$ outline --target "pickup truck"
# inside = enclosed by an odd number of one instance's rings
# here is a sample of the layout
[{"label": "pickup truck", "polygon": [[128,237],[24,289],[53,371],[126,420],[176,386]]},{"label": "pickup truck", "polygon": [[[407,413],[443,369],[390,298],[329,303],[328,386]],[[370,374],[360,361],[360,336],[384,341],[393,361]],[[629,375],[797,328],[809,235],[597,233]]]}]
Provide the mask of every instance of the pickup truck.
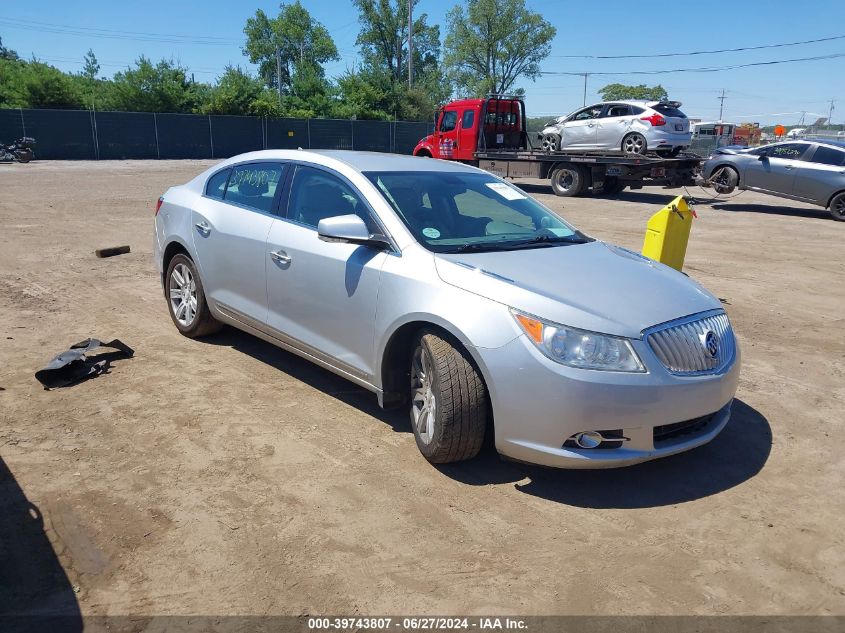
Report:
[{"label": "pickup truck", "polygon": [[560,196],[578,196],[591,189],[594,194],[616,194],[628,187],[638,189],[646,185],[660,185],[671,187],[693,184],[703,161],[698,155],[682,154],[674,158],[639,156],[632,157],[614,153],[565,150],[545,151],[533,148],[527,130],[524,100],[511,96],[491,95],[485,98],[455,100],[438,109],[434,133],[420,140],[414,150],[413,155],[459,161],[473,165],[505,178],[549,179],[554,193]]}]

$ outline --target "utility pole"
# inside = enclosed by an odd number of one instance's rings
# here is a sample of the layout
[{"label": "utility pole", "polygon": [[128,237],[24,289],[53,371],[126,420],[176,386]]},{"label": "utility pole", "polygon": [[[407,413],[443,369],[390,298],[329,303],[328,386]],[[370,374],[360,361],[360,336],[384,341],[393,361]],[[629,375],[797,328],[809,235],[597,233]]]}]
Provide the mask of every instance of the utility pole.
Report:
[{"label": "utility pole", "polygon": [[408,0],[408,14],[409,12],[408,21],[408,85],[411,89],[413,78],[413,46],[412,42],[413,34],[413,19],[412,15],[413,7],[413,0]]},{"label": "utility pole", "polygon": [[834,109],[834,104],[835,100],[831,98],[830,102],[829,115],[827,123],[828,126],[832,126],[832,113]]},{"label": "utility pole", "polygon": [[584,73],[584,80],[583,101],[583,106],[587,106],[586,105],[587,85],[588,73]]},{"label": "utility pole", "polygon": [[280,48],[277,44],[276,49],[276,55],[277,77],[277,82],[279,105],[281,109],[282,103],[282,97],[281,74],[281,53]]},{"label": "utility pole", "polygon": [[723,87],[722,92],[720,97],[716,98],[720,100],[720,107],[719,122],[721,122],[723,117],[723,113],[724,101],[726,99],[725,90]]}]

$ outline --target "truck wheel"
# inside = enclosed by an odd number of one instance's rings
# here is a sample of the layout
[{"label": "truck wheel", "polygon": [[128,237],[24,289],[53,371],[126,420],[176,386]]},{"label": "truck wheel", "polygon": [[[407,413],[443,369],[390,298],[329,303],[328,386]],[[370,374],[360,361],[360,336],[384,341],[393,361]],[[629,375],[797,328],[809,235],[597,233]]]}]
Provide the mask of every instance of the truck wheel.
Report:
[{"label": "truck wheel", "polygon": [[450,343],[431,331],[423,331],[417,341],[412,355],[410,371],[411,381],[410,413],[412,426],[418,449],[430,463],[445,463],[469,459],[477,455],[482,446],[486,429],[488,402],[486,388],[465,351],[454,347]]},{"label": "truck wheel", "polygon": [[715,191],[719,194],[729,194],[734,191],[738,183],[739,177],[738,173],[734,168],[727,166],[720,166],[711,175],[710,181]]},{"label": "truck wheel", "polygon": [[841,192],[832,199],[829,208],[829,212],[835,221],[845,221],[845,192]]},{"label": "truck wheel", "polygon": [[638,133],[632,133],[625,136],[622,141],[621,148],[625,154],[642,155],[646,153],[647,149],[647,142],[644,136]]},{"label": "truck wheel", "polygon": [[564,197],[571,197],[576,196],[583,192],[586,187],[586,179],[583,171],[579,166],[566,164],[555,168],[550,177],[551,185],[553,190],[556,195]]},{"label": "truck wheel", "polygon": [[543,151],[550,152],[556,151],[560,149],[560,136],[556,134],[547,134],[543,136],[541,146]]}]

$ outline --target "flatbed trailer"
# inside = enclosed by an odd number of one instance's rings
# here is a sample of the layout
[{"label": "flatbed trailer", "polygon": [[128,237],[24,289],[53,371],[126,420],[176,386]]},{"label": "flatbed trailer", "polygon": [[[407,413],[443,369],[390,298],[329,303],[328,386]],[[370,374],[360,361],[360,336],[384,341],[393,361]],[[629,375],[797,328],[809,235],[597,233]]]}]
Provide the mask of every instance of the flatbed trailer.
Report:
[{"label": "flatbed trailer", "polygon": [[474,153],[474,160],[466,162],[504,178],[515,179],[522,178],[549,179],[554,193],[560,196],[578,196],[591,189],[594,194],[617,194],[627,187],[638,189],[646,185],[673,187],[694,184],[703,160],[695,154],[683,154],[673,158],[642,156],[634,157],[610,154],[574,152],[508,151],[487,151]]},{"label": "flatbed trailer", "polygon": [[527,130],[524,102],[518,97],[491,95],[483,99],[465,99],[453,101],[439,109],[433,134],[421,139],[413,151],[414,155],[451,160],[473,165],[504,178],[516,179],[521,178],[549,179],[554,193],[560,196],[578,196],[591,189],[594,194],[615,194],[628,187],[635,189],[648,185],[674,187],[693,184],[703,162],[702,157],[685,152],[675,157],[662,157],[645,154],[628,154],[581,150],[545,151],[533,148]]}]

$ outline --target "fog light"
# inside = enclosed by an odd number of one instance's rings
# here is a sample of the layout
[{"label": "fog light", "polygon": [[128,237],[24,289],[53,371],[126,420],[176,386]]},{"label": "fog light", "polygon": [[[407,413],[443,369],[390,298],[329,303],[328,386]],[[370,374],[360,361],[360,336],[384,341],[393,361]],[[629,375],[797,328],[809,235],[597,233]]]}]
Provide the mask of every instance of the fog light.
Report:
[{"label": "fog light", "polygon": [[574,435],[572,439],[579,448],[590,449],[598,447],[604,439],[600,432],[593,431],[581,432]]}]

